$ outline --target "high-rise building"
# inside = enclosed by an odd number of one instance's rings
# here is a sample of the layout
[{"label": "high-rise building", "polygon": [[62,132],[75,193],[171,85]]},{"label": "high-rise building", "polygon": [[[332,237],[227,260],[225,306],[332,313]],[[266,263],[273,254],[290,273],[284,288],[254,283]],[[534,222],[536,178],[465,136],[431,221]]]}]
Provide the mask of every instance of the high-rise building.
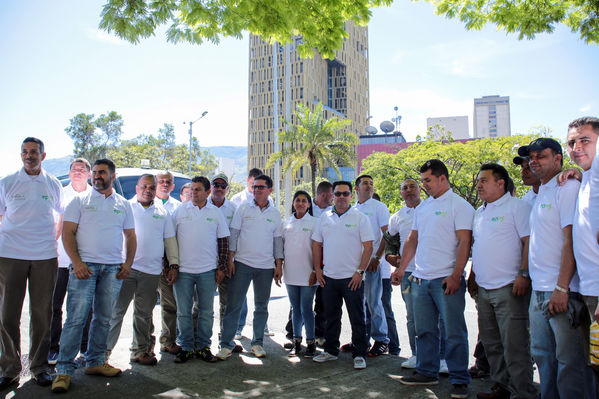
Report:
[{"label": "high-rise building", "polygon": [[511,134],[509,96],[502,97],[498,95],[492,95],[474,99],[474,138],[497,137],[503,137],[512,135]]},{"label": "high-rise building", "polygon": [[[300,58],[296,49],[302,42],[301,37],[295,37],[292,44],[282,45],[278,43],[269,44],[255,35],[250,35],[249,57],[248,140],[248,168],[257,168],[265,169],[271,154],[279,150],[275,146],[275,133],[282,130],[281,118],[295,123],[294,112],[298,103],[302,103],[312,109],[320,102],[323,102],[325,118],[336,116],[341,119],[349,118],[353,123],[346,129],[359,136],[365,131],[369,108],[368,47],[368,34],[367,27],[359,27],[348,21],[345,28],[348,34],[341,49],[337,51],[333,60],[323,59],[318,53],[309,59]],[[292,178],[292,186],[311,179],[309,168],[303,167]],[[264,171],[274,178],[274,166]],[[281,171],[280,188],[283,176]]]},{"label": "high-rise building", "polygon": [[427,118],[427,130],[430,129],[434,137],[445,133],[451,133],[452,138],[457,139],[468,139],[469,135],[468,116],[452,116],[448,117],[437,117]]}]

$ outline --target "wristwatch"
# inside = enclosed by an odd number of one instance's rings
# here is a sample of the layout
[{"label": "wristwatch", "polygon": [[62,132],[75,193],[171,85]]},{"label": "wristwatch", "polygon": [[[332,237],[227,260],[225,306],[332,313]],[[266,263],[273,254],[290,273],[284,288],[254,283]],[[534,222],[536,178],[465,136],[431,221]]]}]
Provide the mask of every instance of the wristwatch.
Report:
[{"label": "wristwatch", "polygon": [[375,259],[378,261],[380,261],[381,257],[379,256],[374,256],[374,260]]},{"label": "wristwatch", "polygon": [[169,267],[170,269],[175,270],[179,270],[179,265],[175,264],[171,264]]},{"label": "wristwatch", "polygon": [[365,271],[366,270],[356,269],[358,270],[354,271],[362,276],[364,275]]},{"label": "wristwatch", "polygon": [[530,279],[530,277],[529,273],[527,269],[521,269],[518,271],[518,275],[522,276],[522,277]]}]

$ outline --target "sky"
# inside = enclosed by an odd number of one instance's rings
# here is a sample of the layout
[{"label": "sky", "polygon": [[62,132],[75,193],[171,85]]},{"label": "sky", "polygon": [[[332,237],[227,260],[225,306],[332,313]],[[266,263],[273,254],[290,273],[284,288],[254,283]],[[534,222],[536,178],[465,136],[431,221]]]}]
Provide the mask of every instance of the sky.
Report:
[{"label": "sky", "polygon": [[[168,43],[163,30],[136,45],[125,42],[98,29],[100,11],[106,0],[27,0],[0,1],[0,89],[0,176],[21,168],[20,144],[26,136],[37,136],[45,142],[47,158],[56,158],[72,154],[72,142],[65,132],[71,118],[80,113],[99,115],[114,110],[123,116],[125,140],[143,134],[154,134],[166,123],[174,124],[177,142],[189,142],[187,122],[194,121],[206,110],[207,116],[193,125],[193,133],[199,140],[200,146],[247,145],[248,35],[241,39],[225,38],[217,45],[210,43],[198,45]],[[599,116],[599,47],[585,43],[562,25],[552,34],[540,34],[533,40],[523,40],[490,26],[480,31],[466,31],[461,22],[434,15],[434,8],[429,3],[396,0],[391,7],[375,9],[369,27],[370,116],[374,127],[395,116],[395,105],[402,118],[401,130],[409,141],[426,131],[426,117],[468,115],[472,135],[473,99],[485,95],[510,96],[512,134],[525,133],[535,126],[543,125],[552,129],[554,136],[564,139],[569,121],[584,115]]]}]

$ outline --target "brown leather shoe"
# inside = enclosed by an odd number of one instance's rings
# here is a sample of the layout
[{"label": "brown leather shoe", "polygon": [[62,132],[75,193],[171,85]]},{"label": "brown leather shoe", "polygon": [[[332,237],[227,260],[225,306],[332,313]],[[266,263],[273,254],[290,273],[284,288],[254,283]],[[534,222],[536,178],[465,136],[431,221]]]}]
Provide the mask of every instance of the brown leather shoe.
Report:
[{"label": "brown leather shoe", "polygon": [[132,361],[138,363],[142,365],[146,365],[151,366],[156,365],[158,361],[157,361],[156,357],[151,354],[147,353],[143,353],[132,359]]},{"label": "brown leather shoe", "polygon": [[477,393],[477,398],[480,399],[509,399],[510,397],[510,391],[507,390],[500,386],[496,384],[491,388],[491,392],[483,392]]},{"label": "brown leather shoe", "polygon": [[181,351],[181,347],[179,346],[175,343],[171,343],[161,348],[161,351],[170,353],[171,354],[175,354],[175,355]]}]

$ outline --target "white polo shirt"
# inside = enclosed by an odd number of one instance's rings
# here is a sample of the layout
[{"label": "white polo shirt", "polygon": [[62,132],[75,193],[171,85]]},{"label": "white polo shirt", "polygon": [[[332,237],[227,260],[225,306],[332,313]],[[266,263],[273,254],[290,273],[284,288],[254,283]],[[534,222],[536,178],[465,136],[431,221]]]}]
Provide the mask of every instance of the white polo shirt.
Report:
[{"label": "white polo shirt", "polygon": [[[371,198],[363,203],[357,203],[353,206],[364,214],[369,217],[373,234],[375,238],[373,244],[373,258],[378,248],[383,236],[381,229],[381,227],[388,225],[390,217],[389,210],[385,204],[373,198]],[[390,278],[390,264],[382,256],[381,258],[379,268],[381,269],[381,278]]]},{"label": "white polo shirt", "polygon": [[281,237],[281,214],[270,201],[266,207],[261,210],[259,206],[253,200],[250,202],[244,202],[237,210],[234,215],[230,228],[240,230],[235,256],[235,260],[243,263],[251,267],[261,269],[271,269],[275,267],[274,248],[274,237]]},{"label": "white polo shirt", "polygon": [[153,204],[145,209],[136,199],[130,200],[136,228],[137,248],[132,268],[147,274],[158,275],[162,272],[163,266],[162,261],[164,253],[164,239],[174,237],[175,233],[169,212],[160,203],[155,200]]},{"label": "white polo shirt", "polygon": [[88,194],[75,197],[66,208],[63,220],[78,224],[76,237],[79,255],[84,262],[88,262],[104,264],[120,264],[124,261],[123,244],[123,230],[135,228],[134,219],[131,204],[123,197],[114,191],[108,198],[93,188]]},{"label": "white polo shirt", "polygon": [[[233,216],[237,208],[237,206],[230,201],[225,198],[223,205],[221,207],[217,207],[223,214],[226,220],[227,224],[228,228],[232,222]],[[208,202],[216,207],[216,206],[212,200],[212,196],[210,196],[208,200]]]},{"label": "white polo shirt", "polygon": [[[400,237],[400,250],[399,254],[401,255],[403,251],[404,245],[412,229],[414,216],[416,208],[412,208],[405,206],[390,217],[388,231],[391,236],[399,233]],[[414,271],[415,267],[415,258],[412,258],[405,271],[410,273]]]},{"label": "white polo shirt", "polygon": [[591,178],[592,170],[583,171],[582,181],[579,189],[574,216],[572,233],[573,237],[573,247],[577,268],[577,273],[580,279],[580,293],[589,296],[599,296],[599,246],[590,224],[589,203],[591,184]]},{"label": "white polo shirt", "polygon": [[321,208],[313,202],[312,203],[313,216],[316,218],[319,218],[326,212],[332,209],[332,206],[328,206],[327,208],[323,209]]},{"label": "white polo shirt", "polygon": [[[564,240],[563,228],[573,223],[576,201],[580,184],[577,180],[570,179],[562,186],[558,186],[556,176],[547,183],[540,186],[536,201],[530,215],[530,226],[531,230],[529,248],[529,272],[532,282],[532,288],[537,291],[552,292],[556,287],[561,264],[562,249]],[[579,288],[578,279],[576,273],[569,286],[570,290],[578,292]]]},{"label": "white polo shirt", "polygon": [[474,217],[473,228],[472,268],[475,273],[477,284],[486,289],[497,289],[513,283],[521,267],[523,245],[521,239],[530,235],[529,218],[531,207],[526,201],[515,198],[507,193],[500,198],[477,209]]},{"label": "white polo shirt", "polygon": [[223,213],[215,206],[207,202],[201,210],[190,201],[177,208],[172,216],[172,220],[175,227],[179,249],[179,266],[181,272],[198,274],[217,269],[218,259],[218,246],[217,239],[228,237],[230,233]]},{"label": "white polo shirt", "polygon": [[182,204],[179,200],[176,199],[171,196],[168,198],[165,203],[162,199],[161,199],[157,197],[156,196],[155,201],[159,201],[164,208],[171,214]]},{"label": "white polo shirt", "polygon": [[235,205],[238,207],[242,204],[246,202],[253,201],[254,197],[253,193],[249,192],[247,188],[246,187],[243,191],[236,194],[232,197],[230,201]]},{"label": "white polo shirt", "polygon": [[416,208],[414,216],[414,222],[412,230],[418,230],[418,244],[415,256],[415,269],[413,273],[414,277],[430,280],[449,276],[454,270],[458,245],[457,230],[472,230],[472,223],[475,210],[469,203],[450,189],[438,198],[429,197]]},{"label": "white polo shirt", "polygon": [[368,217],[353,207],[339,217],[333,210],[328,211],[319,218],[312,235],[312,240],[323,243],[324,271],[324,275],[330,278],[337,279],[342,279],[351,278],[360,265],[363,248],[362,242],[373,241],[374,237]]},{"label": "white polo shirt", "polygon": [[[89,184],[86,184],[86,188],[83,192],[79,193],[73,188],[71,183],[63,188],[62,194],[63,206],[65,209],[74,197],[80,195],[85,195],[90,193],[92,188]],[[71,261],[66,252],[62,240],[62,235],[57,239],[58,249],[58,266],[64,268],[68,268],[71,263]]]},{"label": "white polo shirt", "polygon": [[311,237],[316,223],[318,219],[306,213],[300,220],[293,215],[282,222],[281,231],[284,244],[284,255],[283,274],[284,282],[289,285],[308,286],[309,277],[313,270],[312,247],[312,241]]},{"label": "white polo shirt", "polygon": [[[589,213],[592,231],[596,239],[599,231],[599,150],[598,150],[591,167],[590,183],[589,204]],[[598,145],[599,147],[599,140]]]},{"label": "white polo shirt", "polygon": [[528,202],[531,207],[533,207],[537,197],[537,193],[534,192],[532,188],[521,198],[525,201]]},{"label": "white polo shirt", "polygon": [[22,167],[18,172],[6,176],[0,180],[0,214],[2,218],[0,229],[0,257],[24,260],[45,260],[57,257],[56,227],[54,213],[62,214],[64,210],[62,200],[62,187],[59,181],[42,168],[38,175],[29,176]]}]

